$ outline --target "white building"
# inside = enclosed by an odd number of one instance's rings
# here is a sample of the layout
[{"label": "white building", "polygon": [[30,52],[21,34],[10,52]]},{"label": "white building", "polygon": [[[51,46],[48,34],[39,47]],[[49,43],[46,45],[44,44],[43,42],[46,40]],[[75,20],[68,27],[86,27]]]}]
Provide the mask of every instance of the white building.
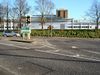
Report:
[{"label": "white building", "polygon": [[[96,24],[92,22],[86,21],[75,22],[73,18],[68,18],[68,11],[66,10],[57,10],[56,13],[56,15],[45,15],[44,17],[46,18],[46,22],[44,23],[44,27],[42,28],[47,29],[49,25],[53,26],[53,29],[95,29],[96,28]],[[41,22],[40,24],[41,20],[40,22],[41,16],[42,15],[33,15],[33,17],[31,17],[31,23],[29,24],[28,25],[31,29],[41,29]],[[18,29],[19,25],[18,20],[16,20],[16,21],[13,25],[12,21],[10,22],[8,26],[10,30],[13,30],[13,28],[16,29]],[[0,27],[0,31],[1,29],[6,30],[7,28],[7,24],[5,21],[3,26],[1,25],[3,27]],[[22,24],[23,26],[27,25],[26,23],[26,18],[24,18]],[[99,24],[99,28],[100,30],[100,26]]]},{"label": "white building", "polygon": [[[49,22],[48,20],[44,25],[44,29],[47,29],[49,25],[51,25],[55,28],[52,29],[95,29],[96,28],[96,24],[91,22],[74,22],[74,21],[72,18],[68,19],[64,18],[57,18],[56,15],[50,16],[52,17],[48,16],[48,18]],[[38,14],[37,18],[35,14],[35,17],[32,17],[32,21],[29,26],[32,28],[30,29],[41,29],[41,23],[37,20],[40,18]],[[100,26],[99,24],[99,28],[100,30]]]},{"label": "white building", "polygon": [[[58,18],[55,19],[54,17],[52,18],[47,22],[44,24],[44,29],[47,29],[49,25],[52,25],[53,27],[53,29],[95,29],[96,28],[96,24],[95,23],[87,22],[74,22],[73,19],[56,19]],[[41,23],[37,20],[34,19],[38,19],[33,17],[32,18],[31,23],[29,25],[30,28],[33,29],[41,29]],[[5,22],[4,21],[4,25],[1,25],[0,30],[7,30],[7,23]],[[8,26],[9,28],[8,27],[9,30],[13,30],[13,24],[11,21]],[[14,23],[14,29],[17,29],[18,27],[18,22],[16,23]],[[24,25],[28,25],[26,23],[22,23]],[[100,26],[99,24],[99,28],[100,30]]]}]

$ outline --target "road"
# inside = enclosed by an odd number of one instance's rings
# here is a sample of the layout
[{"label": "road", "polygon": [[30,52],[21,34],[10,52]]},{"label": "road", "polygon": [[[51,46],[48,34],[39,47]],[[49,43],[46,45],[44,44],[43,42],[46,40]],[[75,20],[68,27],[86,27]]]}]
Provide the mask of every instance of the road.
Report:
[{"label": "road", "polygon": [[60,40],[48,40],[50,44],[51,43],[52,44],[59,49],[61,50],[57,52],[59,53],[67,55],[65,54],[67,53],[71,53],[74,57],[76,54],[76,57],[79,56],[85,59],[86,58],[90,59],[90,60],[94,59],[94,60],[98,59],[96,60],[100,60],[100,40],[98,39],[64,39]]},{"label": "road", "polygon": [[[99,44],[100,42],[96,40],[66,40],[61,40],[47,39],[46,41],[46,45],[38,46],[31,46],[33,45],[28,46],[28,44],[22,43],[13,42],[4,40],[0,40],[0,74],[5,75],[99,75],[100,73],[100,67],[99,54],[96,53],[99,53]],[[77,57],[73,56],[73,54],[75,55],[77,53],[81,56],[75,56]],[[92,59],[96,59],[97,60],[92,60]],[[84,55],[84,57],[82,56],[80,55]],[[25,48],[28,47],[30,48]],[[84,59],[87,58],[89,59]],[[48,41],[48,45],[47,43]],[[20,46],[21,44],[21,48]],[[87,50],[87,54],[86,52]],[[94,50],[95,49],[97,50]],[[77,51],[78,50],[80,51]]]}]

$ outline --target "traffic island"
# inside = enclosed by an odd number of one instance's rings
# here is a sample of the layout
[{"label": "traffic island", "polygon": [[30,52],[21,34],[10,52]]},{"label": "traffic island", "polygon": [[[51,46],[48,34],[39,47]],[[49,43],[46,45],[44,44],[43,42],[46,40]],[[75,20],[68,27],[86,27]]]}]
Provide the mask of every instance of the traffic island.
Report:
[{"label": "traffic island", "polygon": [[34,40],[30,40],[18,39],[13,39],[9,41],[13,41],[20,42],[28,43],[32,43],[33,41]]}]

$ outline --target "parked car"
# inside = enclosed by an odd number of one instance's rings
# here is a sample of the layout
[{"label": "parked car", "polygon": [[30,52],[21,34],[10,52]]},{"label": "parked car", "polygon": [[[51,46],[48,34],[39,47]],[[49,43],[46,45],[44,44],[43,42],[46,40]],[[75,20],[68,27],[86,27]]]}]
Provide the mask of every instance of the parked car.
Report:
[{"label": "parked car", "polygon": [[14,36],[19,37],[20,35],[20,34],[13,31],[11,31],[7,30],[9,31],[4,31],[3,34],[3,36],[7,37],[10,36]]}]

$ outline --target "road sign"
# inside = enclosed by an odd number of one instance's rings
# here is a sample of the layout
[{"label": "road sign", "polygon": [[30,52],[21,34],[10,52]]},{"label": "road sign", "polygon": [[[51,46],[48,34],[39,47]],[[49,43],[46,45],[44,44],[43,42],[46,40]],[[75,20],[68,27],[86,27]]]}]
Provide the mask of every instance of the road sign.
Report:
[{"label": "road sign", "polygon": [[26,36],[27,39],[30,39],[31,34],[30,36],[31,33],[31,29],[29,27],[25,26],[21,28],[21,33],[24,40]]},{"label": "road sign", "polygon": [[21,28],[21,33],[31,33],[31,29],[29,27],[25,26]]}]

